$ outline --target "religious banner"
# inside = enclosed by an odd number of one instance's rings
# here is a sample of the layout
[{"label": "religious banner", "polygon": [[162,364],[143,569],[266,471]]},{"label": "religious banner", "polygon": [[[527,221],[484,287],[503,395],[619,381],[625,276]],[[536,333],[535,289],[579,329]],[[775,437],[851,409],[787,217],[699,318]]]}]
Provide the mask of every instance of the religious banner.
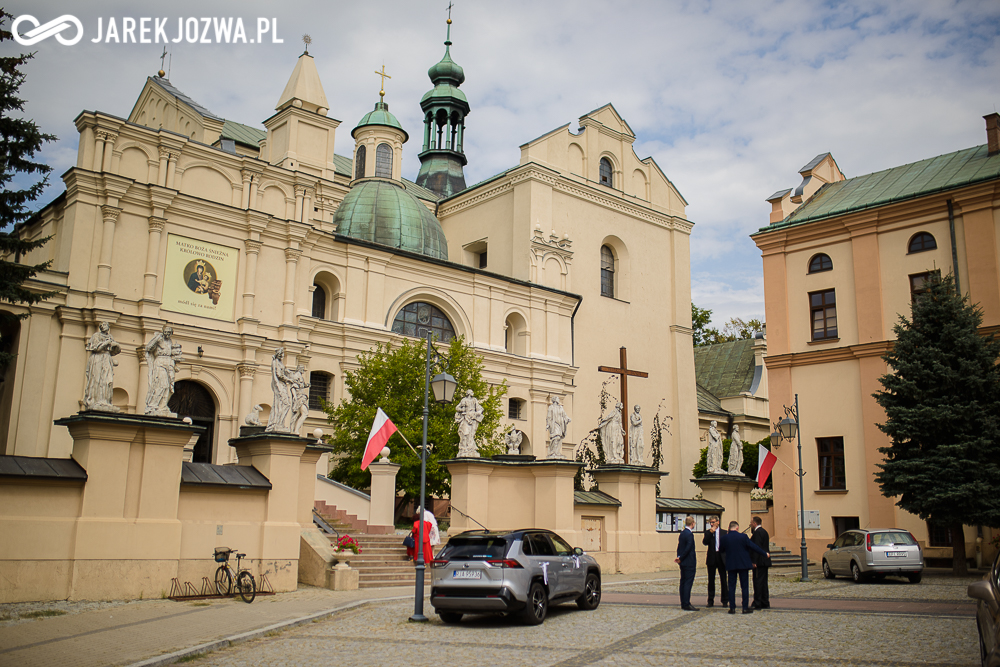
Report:
[{"label": "religious banner", "polygon": [[236,286],[239,258],[239,249],[170,234],[168,235],[161,309],[214,319],[232,321],[234,314]]}]

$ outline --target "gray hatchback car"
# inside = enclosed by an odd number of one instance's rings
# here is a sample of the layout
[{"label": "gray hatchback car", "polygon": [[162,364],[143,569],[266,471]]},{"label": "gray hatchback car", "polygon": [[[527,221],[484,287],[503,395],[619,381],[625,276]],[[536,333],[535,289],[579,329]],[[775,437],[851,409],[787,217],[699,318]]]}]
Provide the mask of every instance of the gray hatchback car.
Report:
[{"label": "gray hatchback car", "polygon": [[583,610],[597,609],[601,598],[601,570],[596,560],[578,548],[574,548],[552,531],[537,529],[525,529],[505,532],[468,531],[452,537],[431,564],[431,604],[445,623],[459,622],[465,613],[486,613],[519,614],[523,621],[531,625],[543,623],[550,605],[573,600]]},{"label": "gray hatchback car", "polygon": [[856,529],[843,532],[833,544],[827,545],[829,550],[823,554],[822,564],[824,576],[830,580],[838,575],[850,576],[856,583],[871,577],[881,579],[888,575],[906,576],[911,583],[920,583],[924,565],[920,546],[910,532],[899,529]]}]

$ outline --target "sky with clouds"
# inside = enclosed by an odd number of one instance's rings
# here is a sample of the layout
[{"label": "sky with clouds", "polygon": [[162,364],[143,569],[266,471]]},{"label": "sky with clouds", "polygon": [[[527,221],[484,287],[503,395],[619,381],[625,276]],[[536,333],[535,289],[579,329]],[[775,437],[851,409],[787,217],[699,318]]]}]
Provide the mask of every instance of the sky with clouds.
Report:
[{"label": "sky with clouds", "polygon": [[[797,171],[817,154],[830,151],[848,178],[985,143],[984,115],[996,111],[1000,101],[1000,2],[930,0],[835,2],[729,1],[457,0],[453,11],[452,56],[467,73],[463,87],[471,106],[465,144],[470,184],[517,164],[521,144],[611,101],[637,135],[634,148],[641,159],[651,155],[688,201],[687,215],[695,224],[691,241],[693,302],[712,311],[716,327],[731,317],[764,317],[761,259],[748,235],[767,224],[770,207],[764,197],[800,182]],[[386,102],[412,137],[405,150],[404,176],[415,178],[421,118],[418,99],[431,87],[425,71],[442,56],[447,1],[404,0],[268,2],[261,1],[140,3],[110,0],[39,2],[9,2],[5,9],[15,17],[28,13],[44,23],[64,13],[76,16],[84,25],[84,39],[68,47],[51,38],[37,44],[22,91],[28,116],[61,139],[40,155],[56,171],[45,202],[63,191],[59,175],[75,163],[78,136],[72,121],[84,108],[127,117],[146,79],[159,69],[163,44],[93,43],[99,19],[133,17],[167,18],[167,39],[176,37],[178,17],[241,17],[250,37],[256,38],[257,18],[274,19],[282,44],[169,43],[171,83],[219,116],[256,126],[271,114],[302,48],[301,36],[306,32],[331,107],[329,115],[344,122],[335,150],[349,156],[354,146],[348,131],[378,100],[379,80],[374,71],[384,64],[392,79],[386,83]],[[26,50],[13,42],[3,43],[4,54]]]}]

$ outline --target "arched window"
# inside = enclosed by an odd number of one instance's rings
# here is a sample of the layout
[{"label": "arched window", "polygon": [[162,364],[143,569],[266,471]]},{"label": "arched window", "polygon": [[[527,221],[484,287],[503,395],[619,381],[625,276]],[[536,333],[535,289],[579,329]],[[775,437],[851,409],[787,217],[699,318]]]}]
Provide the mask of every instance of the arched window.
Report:
[{"label": "arched window", "polygon": [[357,149],[355,164],[355,179],[363,178],[365,173],[366,146],[362,145]]},{"label": "arched window", "polygon": [[204,386],[197,382],[189,380],[180,380],[175,383],[175,390],[168,403],[169,410],[176,413],[179,418],[190,417],[194,425],[204,426],[205,430],[200,436],[194,447],[192,462],[198,463],[213,463],[213,447],[216,410],[215,403],[210,392]]},{"label": "arched window", "polygon": [[430,330],[436,340],[447,343],[451,341],[456,335],[451,322],[443,312],[431,304],[423,302],[415,302],[407,305],[396,315],[392,327],[393,332],[414,337],[425,337],[425,330]]},{"label": "arched window", "polygon": [[816,255],[810,260],[808,274],[832,270],[833,266],[832,261],[828,255],[821,253]]},{"label": "arched window", "polygon": [[926,232],[920,232],[912,237],[907,248],[909,253],[916,253],[936,249],[937,247],[935,238],[930,234]]},{"label": "arched window", "polygon": [[326,319],[326,299],[327,297],[325,289],[319,284],[315,284],[314,288],[312,306],[312,317],[320,319]]},{"label": "arched window", "polygon": [[611,162],[606,158],[601,158],[600,163],[600,184],[605,185],[609,187],[613,187],[613,168]]},{"label": "arched window", "polygon": [[378,145],[376,149],[376,160],[375,177],[392,178],[392,164],[393,158],[392,149],[388,144],[384,143]]},{"label": "arched window", "polygon": [[605,245],[601,247],[601,295],[604,296],[614,298],[615,294],[614,287],[614,280],[615,264],[613,252],[609,246]]},{"label": "arched window", "polygon": [[319,371],[315,371],[310,373],[309,401],[308,405],[310,410],[323,410],[322,401],[330,401],[330,390],[333,376],[327,373]]}]

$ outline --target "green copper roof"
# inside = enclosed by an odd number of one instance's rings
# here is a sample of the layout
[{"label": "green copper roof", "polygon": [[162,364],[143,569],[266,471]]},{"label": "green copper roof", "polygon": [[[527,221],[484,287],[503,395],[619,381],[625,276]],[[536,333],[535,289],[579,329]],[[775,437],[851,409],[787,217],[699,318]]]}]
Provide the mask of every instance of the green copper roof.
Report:
[{"label": "green copper roof", "polygon": [[721,398],[737,396],[742,392],[750,390],[754,378],[755,358],[752,339],[747,339],[694,347],[696,383],[716,397]]},{"label": "green copper roof", "polygon": [[988,145],[983,145],[822,186],[812,197],[783,220],[760,229],[758,233],[768,232],[773,230],[890,204],[995,179],[1000,178],[1000,154],[988,156]]},{"label": "green copper roof", "polygon": [[428,75],[432,82],[436,84],[444,82],[452,82],[456,87],[464,83],[465,77],[463,68],[453,61],[450,55],[450,41],[446,41],[446,50],[442,59],[428,70]]},{"label": "green copper roof", "polygon": [[419,253],[442,260],[448,260],[447,242],[439,221],[415,196],[398,183],[379,179],[358,181],[351,189],[336,211],[333,222],[337,233],[346,236]]},{"label": "green copper roof", "polygon": [[468,104],[465,94],[455,86],[447,83],[443,83],[437,85],[431,90],[426,93],[421,99],[421,103],[434,98],[452,98]]},{"label": "green copper roof", "polygon": [[404,136],[404,143],[408,139],[408,135],[393,114],[390,113],[388,104],[381,101],[376,103],[373,111],[366,114],[352,131],[351,137],[355,137],[355,132],[362,127],[367,126],[385,126],[394,128],[400,130]]},{"label": "green copper roof", "polygon": [[230,120],[225,120],[221,134],[221,138],[234,140],[236,143],[255,148],[259,148],[259,142],[266,138],[268,132]]}]

